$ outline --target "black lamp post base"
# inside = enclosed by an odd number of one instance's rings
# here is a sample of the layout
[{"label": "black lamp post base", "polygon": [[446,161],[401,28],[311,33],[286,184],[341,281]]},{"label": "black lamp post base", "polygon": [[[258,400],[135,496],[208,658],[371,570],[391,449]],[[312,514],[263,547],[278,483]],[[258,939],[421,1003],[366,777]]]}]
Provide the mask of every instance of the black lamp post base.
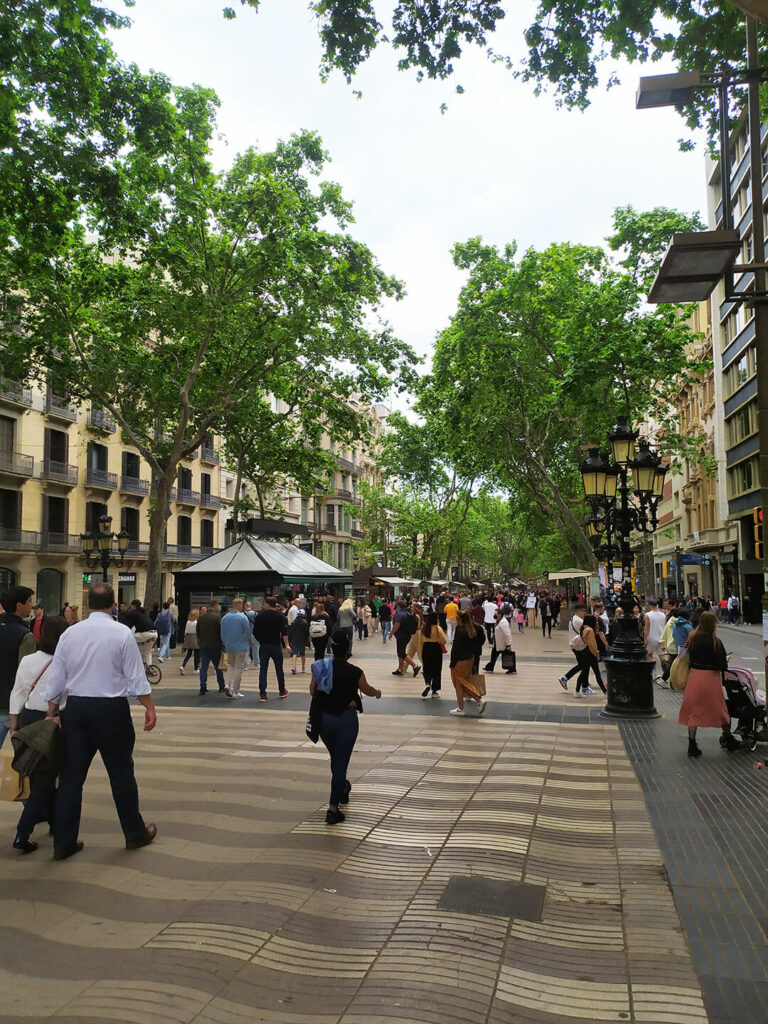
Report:
[{"label": "black lamp post base", "polygon": [[602,716],[610,718],[635,719],[649,719],[661,717],[654,705],[653,678],[654,662],[651,658],[631,658],[612,655],[607,655],[603,660],[607,673],[607,703],[601,711]]}]

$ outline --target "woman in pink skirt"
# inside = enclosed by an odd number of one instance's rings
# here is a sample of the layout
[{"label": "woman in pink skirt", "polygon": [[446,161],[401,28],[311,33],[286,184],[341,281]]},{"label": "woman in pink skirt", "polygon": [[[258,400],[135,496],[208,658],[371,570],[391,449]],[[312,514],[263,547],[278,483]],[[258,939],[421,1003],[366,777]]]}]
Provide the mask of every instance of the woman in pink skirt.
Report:
[{"label": "woman in pink skirt", "polygon": [[725,648],[716,635],[716,616],[710,612],[703,612],[696,629],[692,631],[688,639],[687,650],[690,660],[690,671],[678,720],[680,724],[687,726],[689,739],[688,757],[698,758],[702,753],[696,742],[697,727],[713,727],[722,729],[721,744],[730,751],[740,749],[742,744],[731,735],[731,721],[724,698],[722,684],[722,674],[727,668],[727,658]]}]

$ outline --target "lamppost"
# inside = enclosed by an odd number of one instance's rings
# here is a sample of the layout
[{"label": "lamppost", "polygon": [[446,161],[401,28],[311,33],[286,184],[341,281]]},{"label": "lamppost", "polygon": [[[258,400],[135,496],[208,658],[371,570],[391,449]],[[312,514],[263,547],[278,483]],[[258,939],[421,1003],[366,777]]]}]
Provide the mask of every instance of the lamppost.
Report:
[{"label": "lamppost", "polygon": [[[115,564],[122,567],[126,551],[130,542],[130,536],[124,529],[117,533],[112,532],[112,517],[105,514],[99,517],[96,529],[87,531],[80,535],[83,556],[90,569],[92,557],[101,564],[103,581],[108,582],[107,571],[110,565]],[[117,550],[113,551],[112,545],[113,539],[117,541]]]},{"label": "lamppost", "polygon": [[631,572],[634,557],[630,539],[633,532],[648,534],[654,532],[658,525],[657,513],[667,470],[661,463],[661,457],[633,430],[627,417],[619,417],[618,422],[608,434],[610,456],[592,447],[580,467],[586,497],[593,511],[587,525],[596,557],[606,560],[609,580],[612,588],[614,561],[621,560],[622,587],[617,610],[617,632],[610,654],[605,657],[608,679],[608,699],[601,714],[608,717],[641,718],[659,717],[654,705],[652,679],[653,661],[647,654],[634,613],[636,603],[632,587]]}]

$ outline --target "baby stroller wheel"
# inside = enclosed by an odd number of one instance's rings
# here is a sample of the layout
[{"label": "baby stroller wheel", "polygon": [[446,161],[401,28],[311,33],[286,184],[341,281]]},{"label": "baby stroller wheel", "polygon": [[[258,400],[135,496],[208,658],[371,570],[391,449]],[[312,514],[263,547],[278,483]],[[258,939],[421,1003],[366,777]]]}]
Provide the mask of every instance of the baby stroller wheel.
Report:
[{"label": "baby stroller wheel", "polygon": [[719,743],[721,747],[725,747],[726,745],[726,739],[724,734],[721,734],[719,738]]},{"label": "baby stroller wheel", "polygon": [[751,733],[743,739],[747,750],[752,751],[756,750],[757,740],[755,733]]}]

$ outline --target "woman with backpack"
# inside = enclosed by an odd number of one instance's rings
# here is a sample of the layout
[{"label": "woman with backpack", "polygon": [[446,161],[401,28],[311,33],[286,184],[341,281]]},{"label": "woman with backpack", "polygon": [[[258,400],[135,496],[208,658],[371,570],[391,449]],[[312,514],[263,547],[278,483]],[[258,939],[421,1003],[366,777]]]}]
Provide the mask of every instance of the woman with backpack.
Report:
[{"label": "woman with backpack", "polygon": [[320,600],[315,606],[309,624],[309,637],[313,645],[315,660],[324,659],[329,639],[329,635],[331,624],[330,616],[326,613],[324,603]]},{"label": "woman with backpack", "polygon": [[310,640],[310,631],[304,610],[300,608],[288,629],[288,641],[292,658],[292,675],[297,673],[297,660],[301,659],[301,672],[305,673],[305,652]]},{"label": "woman with backpack", "polygon": [[333,825],[345,821],[345,815],[340,809],[340,805],[348,803],[352,786],[347,778],[347,770],[359,729],[358,713],[363,710],[359,692],[380,700],[382,691],[369,685],[361,668],[348,664],[351,653],[348,634],[339,630],[334,633],[331,645],[333,656],[330,678],[326,683],[315,678],[314,672],[309,688],[313,703],[319,705],[309,713],[318,723],[318,732],[331,757],[331,790],[325,824]]}]

